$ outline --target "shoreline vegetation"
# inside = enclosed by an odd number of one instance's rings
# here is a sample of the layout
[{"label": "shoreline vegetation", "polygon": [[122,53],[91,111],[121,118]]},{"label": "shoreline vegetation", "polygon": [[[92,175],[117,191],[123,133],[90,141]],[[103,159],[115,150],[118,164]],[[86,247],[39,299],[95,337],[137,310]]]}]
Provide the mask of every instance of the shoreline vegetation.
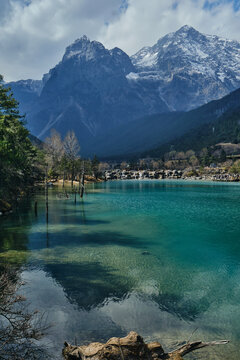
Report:
[{"label": "shoreline vegetation", "polygon": [[13,208],[17,207],[21,199],[33,193],[37,184],[44,183],[46,188],[51,179],[62,177],[63,181],[71,179],[71,184],[73,189],[75,179],[79,178],[79,189],[82,197],[84,189],[84,179],[88,176],[93,177],[97,180],[99,176],[99,161],[95,155],[92,159],[84,159],[80,157],[80,146],[77,137],[73,131],[68,131],[63,140],[60,134],[53,130],[51,132],[51,136],[45,139],[45,142],[38,143],[25,127],[25,117],[19,113],[19,104],[14,98],[10,88],[5,86],[2,76],[0,74],[0,176],[0,215],[9,214]]},{"label": "shoreline vegetation", "polygon": [[240,181],[240,144],[232,143],[219,143],[213,146],[203,148],[199,150],[190,149],[186,151],[176,151],[172,145],[169,152],[160,154],[158,158],[137,158],[119,163],[115,160],[110,161],[100,161],[96,155],[91,159],[81,157],[80,145],[74,131],[68,131],[63,138],[56,130],[52,129],[49,137],[43,142],[36,140],[25,127],[25,118],[19,112],[18,103],[14,98],[10,88],[5,87],[2,76],[0,74],[0,134],[1,138],[0,145],[0,215],[9,214],[18,204],[21,199],[33,193],[36,184],[43,183],[47,184],[55,179],[60,184],[62,179],[62,186],[70,180],[73,192],[79,191],[82,198],[84,189],[84,182],[94,182],[110,180],[139,179],[179,179],[224,181],[235,182]]}]

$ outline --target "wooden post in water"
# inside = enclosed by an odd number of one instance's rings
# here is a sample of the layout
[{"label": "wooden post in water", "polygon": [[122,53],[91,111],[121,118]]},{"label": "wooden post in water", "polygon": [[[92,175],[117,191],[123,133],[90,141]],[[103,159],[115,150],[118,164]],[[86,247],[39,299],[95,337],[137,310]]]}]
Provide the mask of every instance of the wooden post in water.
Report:
[{"label": "wooden post in water", "polygon": [[71,181],[71,185],[73,191],[73,185],[75,173],[75,167],[73,163],[72,165],[72,170]]},{"label": "wooden post in water", "polygon": [[81,189],[81,173],[79,173],[78,178],[78,191],[80,195]]},{"label": "wooden post in water", "polygon": [[45,179],[45,201],[46,217],[46,222],[48,222],[48,189],[47,174],[47,168],[46,166]]},{"label": "wooden post in water", "polygon": [[35,212],[35,216],[37,216],[38,208],[37,210],[37,205],[38,205],[36,200],[34,206]]},{"label": "wooden post in water", "polygon": [[82,175],[81,180],[81,186],[80,197],[83,198],[84,190],[84,179],[85,181],[84,177],[85,179],[84,172],[84,160],[83,163]]},{"label": "wooden post in water", "polygon": [[74,190],[74,202],[76,205],[76,198],[77,190],[75,185]]}]

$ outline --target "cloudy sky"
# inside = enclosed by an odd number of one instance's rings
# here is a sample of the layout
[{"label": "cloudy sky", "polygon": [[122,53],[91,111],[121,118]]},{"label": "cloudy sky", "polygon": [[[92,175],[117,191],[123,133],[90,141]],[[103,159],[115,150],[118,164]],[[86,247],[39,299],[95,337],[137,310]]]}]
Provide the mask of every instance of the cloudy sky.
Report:
[{"label": "cloudy sky", "polygon": [[218,35],[232,39],[240,40],[240,0],[0,0],[0,73],[4,75],[6,81],[30,78],[38,79],[60,60],[64,52],[65,47],[84,34],[92,39],[101,41],[108,48],[119,47],[131,55],[144,46],[153,44],[166,33],[174,31],[186,24],[191,25],[201,32]]}]

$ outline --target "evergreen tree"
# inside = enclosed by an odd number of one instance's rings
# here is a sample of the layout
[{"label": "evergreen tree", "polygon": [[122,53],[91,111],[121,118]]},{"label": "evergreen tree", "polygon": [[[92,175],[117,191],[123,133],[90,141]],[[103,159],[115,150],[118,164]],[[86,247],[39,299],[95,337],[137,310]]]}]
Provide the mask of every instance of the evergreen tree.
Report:
[{"label": "evergreen tree", "polygon": [[227,158],[226,155],[226,151],[225,153],[224,149],[221,149],[220,158],[220,162],[225,162]]},{"label": "evergreen tree", "polygon": [[100,162],[96,155],[94,155],[94,157],[92,161],[92,170],[94,175],[97,180],[100,174],[99,173],[99,166]]},{"label": "evergreen tree", "polygon": [[33,147],[29,138],[29,132],[24,126],[24,118],[19,113],[17,101],[14,99],[10,89],[5,87],[3,82],[3,78],[0,74],[0,198],[9,200],[16,197],[25,187],[33,183],[34,179],[34,161],[36,157],[36,149]]}]

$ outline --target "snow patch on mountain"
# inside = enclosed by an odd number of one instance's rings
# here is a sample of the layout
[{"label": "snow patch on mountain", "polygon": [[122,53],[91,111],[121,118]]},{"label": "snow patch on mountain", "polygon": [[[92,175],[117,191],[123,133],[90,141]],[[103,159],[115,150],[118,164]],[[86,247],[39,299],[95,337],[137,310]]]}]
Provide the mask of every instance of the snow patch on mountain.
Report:
[{"label": "snow patch on mountain", "polygon": [[[240,42],[221,38],[217,36],[202,34],[190,26],[184,26],[174,33],[167,34],[151,47],[145,47],[132,56],[131,59],[138,75],[131,75],[128,79],[136,79],[148,81],[159,81],[162,96],[168,104],[171,104],[175,110],[188,110],[214,99],[220,98],[232,91],[240,87]],[[188,102],[184,103],[173,98],[173,92],[186,93],[185,97]],[[193,96],[191,100],[191,92]]]},{"label": "snow patch on mountain", "polygon": [[126,77],[127,79],[131,81],[131,80],[134,81],[138,80],[140,76],[138,73],[130,72],[132,73],[127,74]]}]

